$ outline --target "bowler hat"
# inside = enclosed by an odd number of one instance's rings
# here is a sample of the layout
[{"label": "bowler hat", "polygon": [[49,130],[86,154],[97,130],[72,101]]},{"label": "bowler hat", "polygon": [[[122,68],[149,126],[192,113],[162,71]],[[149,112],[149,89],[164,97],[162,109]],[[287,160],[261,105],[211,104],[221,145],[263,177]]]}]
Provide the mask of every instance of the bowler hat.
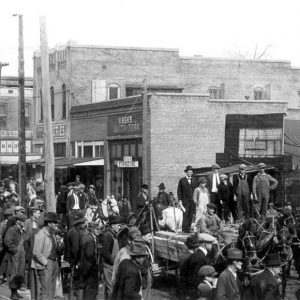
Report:
[{"label": "bowler hat", "polygon": [[227,255],[227,259],[232,260],[236,260],[240,261],[244,260],[243,256],[243,252],[239,249],[235,248],[230,248],[229,250],[228,248]]},{"label": "bowler hat", "polygon": [[212,167],[212,169],[220,169],[220,166],[217,164],[213,164]]},{"label": "bowler hat", "polygon": [[24,207],[20,206],[16,206],[14,209],[15,212],[26,211]]},{"label": "bowler hat", "polygon": [[198,275],[202,277],[209,276],[216,276],[217,274],[217,272],[216,272],[214,267],[209,265],[204,265],[206,266],[202,266],[198,272]]},{"label": "bowler hat", "polygon": [[92,184],[91,185],[90,184],[88,188],[92,188],[92,189],[96,190],[95,186]]},{"label": "bowler hat", "polygon": [[212,209],[214,209],[216,212],[217,208],[216,205],[212,203],[208,203],[207,206],[207,208]]},{"label": "bowler hat", "polygon": [[26,219],[26,216],[23,214],[19,212],[15,215],[15,219],[18,220],[23,221],[23,223]]},{"label": "bowler hat", "polygon": [[239,168],[240,170],[244,170],[248,167],[244,164],[240,164]]},{"label": "bowler hat", "polygon": [[198,235],[199,243],[212,243],[216,241],[216,238],[209,234],[205,233],[199,233]]},{"label": "bowler hat", "polygon": [[141,242],[133,242],[130,247],[129,252],[130,255],[133,256],[145,256],[149,253],[147,253],[147,249],[145,244]]},{"label": "bowler hat", "polygon": [[120,216],[118,216],[110,215],[108,219],[108,223],[111,225],[115,224],[119,224],[123,223],[123,218]]},{"label": "bowler hat", "polygon": [[77,225],[83,224],[87,221],[86,220],[85,218],[80,218],[76,220],[75,220],[73,224],[75,225],[73,226],[79,226]]},{"label": "bowler hat", "polygon": [[167,189],[166,188],[165,186],[164,183],[160,183],[157,187],[161,190]]},{"label": "bowler hat", "polygon": [[146,189],[148,190],[149,188],[147,184],[143,184],[142,183],[141,188]]},{"label": "bowler hat", "polygon": [[280,257],[278,253],[271,253],[269,254],[268,254],[266,258],[265,258],[263,262],[264,262],[265,266],[273,267],[277,267],[281,266],[281,261]]},{"label": "bowler hat", "polygon": [[267,167],[265,163],[260,163],[258,164],[258,168],[262,169],[260,168],[266,168]]},{"label": "bowler hat", "polygon": [[198,180],[198,184],[200,184],[207,183],[207,179],[204,177],[200,177]]},{"label": "bowler hat", "polygon": [[59,223],[57,214],[53,212],[48,212],[45,217],[44,220],[45,224],[47,222],[55,223]]},{"label": "bowler hat", "polygon": [[96,228],[101,229],[99,227],[99,223],[95,222],[89,222],[88,224],[88,228],[91,229],[95,229]]},{"label": "bowler hat", "polygon": [[193,171],[193,170],[192,166],[188,165],[188,167],[187,165],[184,171],[185,172],[187,172],[191,170]]},{"label": "bowler hat", "polygon": [[188,236],[185,242],[185,245],[189,248],[195,248],[199,247],[200,243],[199,242],[198,236],[197,234],[193,234],[195,235]]}]

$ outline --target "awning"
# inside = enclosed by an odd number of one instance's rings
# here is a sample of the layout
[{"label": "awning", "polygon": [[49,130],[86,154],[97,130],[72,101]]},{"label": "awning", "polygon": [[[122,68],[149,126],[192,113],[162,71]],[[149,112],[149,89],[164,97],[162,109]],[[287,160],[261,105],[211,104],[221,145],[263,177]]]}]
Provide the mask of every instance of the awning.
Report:
[{"label": "awning", "polygon": [[[96,158],[55,158],[55,168],[59,169],[74,166],[74,167],[85,166],[103,166],[104,164],[104,159]],[[30,162],[32,163],[35,163],[41,165],[41,166],[45,166],[45,158],[34,161]]]},{"label": "awning", "polygon": [[[19,160],[19,156],[18,155],[14,155],[8,156],[0,155],[0,164],[3,165],[7,165],[18,164]],[[41,159],[41,156],[37,156],[32,155],[34,156],[26,156],[26,163],[30,163],[37,160]]]}]

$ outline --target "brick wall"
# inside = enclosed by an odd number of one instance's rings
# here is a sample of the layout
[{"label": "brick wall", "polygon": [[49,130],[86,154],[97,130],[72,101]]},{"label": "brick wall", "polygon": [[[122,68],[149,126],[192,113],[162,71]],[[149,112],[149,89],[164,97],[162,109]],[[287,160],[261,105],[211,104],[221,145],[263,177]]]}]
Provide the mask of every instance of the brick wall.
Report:
[{"label": "brick wall", "polygon": [[158,94],[153,96],[149,101],[151,116],[150,140],[151,154],[151,188],[153,193],[157,193],[156,185],[161,182],[165,183],[168,190],[176,191],[179,178],[184,176],[184,170],[186,165],[191,165],[196,168],[205,167],[209,166],[215,162],[216,158],[216,153],[224,152],[225,120],[227,114],[264,114],[269,112],[272,106],[272,113],[285,113],[287,108],[287,103],[281,102],[272,102],[270,107],[270,101],[213,101],[209,100],[207,96],[191,95]]}]

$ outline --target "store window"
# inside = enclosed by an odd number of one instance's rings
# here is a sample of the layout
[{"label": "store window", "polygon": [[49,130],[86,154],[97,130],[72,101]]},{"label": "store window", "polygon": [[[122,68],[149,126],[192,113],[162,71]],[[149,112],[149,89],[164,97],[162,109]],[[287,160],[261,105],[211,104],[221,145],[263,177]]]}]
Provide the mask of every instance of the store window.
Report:
[{"label": "store window", "polygon": [[66,157],[66,143],[54,143],[54,156],[57,157]]},{"label": "store window", "polygon": [[116,84],[112,84],[108,86],[108,99],[110,100],[120,98],[120,86]]},{"label": "store window", "polygon": [[0,128],[6,128],[7,126],[7,105],[5,104],[0,104]]},{"label": "store window", "polygon": [[84,141],[78,141],[80,142],[75,142],[75,157],[82,158],[80,157],[94,158],[98,158],[104,157],[104,142],[100,141],[92,141],[88,142]]},{"label": "store window", "polygon": [[264,92],[263,88],[259,87],[255,87],[257,88],[254,88],[253,93],[254,91],[254,100],[263,100]]},{"label": "store window", "polygon": [[66,100],[67,97],[66,86],[64,83],[62,86],[62,119],[66,119],[67,101]]},{"label": "store window", "polygon": [[54,119],[54,115],[55,113],[54,108],[55,110],[54,105],[54,89],[52,86],[50,89],[51,106],[51,117],[53,121]]}]

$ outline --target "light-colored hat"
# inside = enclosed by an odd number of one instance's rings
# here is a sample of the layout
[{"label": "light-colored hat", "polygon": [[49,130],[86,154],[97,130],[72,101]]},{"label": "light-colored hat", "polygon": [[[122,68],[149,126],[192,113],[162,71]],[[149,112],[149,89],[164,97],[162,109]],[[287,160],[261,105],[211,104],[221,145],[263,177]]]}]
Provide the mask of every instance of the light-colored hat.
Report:
[{"label": "light-colored hat", "polygon": [[226,174],[222,174],[221,173],[220,178],[224,180],[224,179],[228,179],[228,176]]},{"label": "light-colored hat", "polygon": [[198,275],[203,277],[208,276],[216,276],[217,274],[217,272],[216,272],[214,267],[209,265],[204,265],[206,266],[202,266],[198,272]]},{"label": "light-colored hat", "polygon": [[216,238],[209,234],[205,233],[199,233],[198,235],[198,239],[201,244],[203,242],[212,243],[216,241]]},{"label": "light-colored hat", "polygon": [[239,168],[240,170],[244,170],[248,167],[244,164],[240,164]]},{"label": "light-colored hat", "polygon": [[265,168],[268,166],[264,163],[260,163],[258,164],[258,168],[262,169],[260,168]]}]

